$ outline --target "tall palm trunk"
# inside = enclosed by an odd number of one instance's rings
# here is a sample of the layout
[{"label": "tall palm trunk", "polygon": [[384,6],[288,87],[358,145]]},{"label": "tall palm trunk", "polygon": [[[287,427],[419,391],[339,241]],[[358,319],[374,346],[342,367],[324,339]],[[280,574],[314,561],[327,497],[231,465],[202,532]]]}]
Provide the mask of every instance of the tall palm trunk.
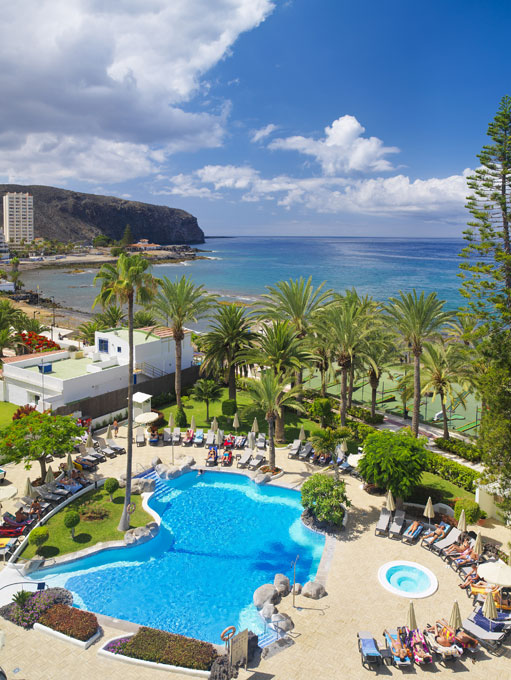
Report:
[{"label": "tall palm trunk", "polygon": [[275,421],[275,438],[277,442],[281,443],[285,442],[285,433],[284,426],[285,422],[284,415],[284,409],[283,407],[281,415],[277,414]]},{"label": "tall palm trunk", "polygon": [[343,365],[341,369],[341,383],[340,406],[340,411],[341,425],[343,428],[346,424],[347,400],[347,386],[349,367],[348,365]]},{"label": "tall palm trunk", "polygon": [[236,401],[236,374],[235,372],[236,366],[234,362],[229,365],[228,377],[228,381],[229,399]]},{"label": "tall palm trunk", "polygon": [[206,417],[206,421],[209,422],[209,401],[207,398],[205,401],[206,405],[207,415]]},{"label": "tall palm trunk", "polygon": [[350,368],[349,377],[348,399],[347,406],[349,408],[351,408],[352,404],[352,400],[354,387],[354,364],[352,363]]},{"label": "tall palm trunk", "polygon": [[439,395],[441,400],[441,404],[443,423],[443,435],[444,439],[450,439],[448,424],[448,418],[446,406],[445,401],[445,396],[443,390],[439,388]]},{"label": "tall palm trunk", "polygon": [[414,398],[413,405],[412,428],[412,432],[415,437],[418,437],[420,401],[421,397],[420,380],[420,360],[421,350],[414,350]]},{"label": "tall palm trunk", "polygon": [[276,417],[272,416],[267,418],[268,422],[269,438],[269,466],[271,471],[275,470],[275,440],[274,436],[275,418]]},{"label": "tall palm trunk", "polygon": [[326,398],[327,394],[327,371],[321,364],[320,368],[321,380],[321,396],[322,398]]},{"label": "tall palm trunk", "polygon": [[371,415],[374,417],[376,414],[376,407],[377,391],[379,383],[379,379],[376,375],[372,369],[369,376],[369,381],[371,388]]},{"label": "tall palm trunk", "polygon": [[130,517],[128,511],[128,506],[131,502],[131,487],[132,465],[133,435],[133,365],[134,361],[133,342],[133,293],[128,298],[128,326],[129,356],[128,369],[129,373],[128,388],[128,413],[126,467],[126,479],[125,498],[123,510],[118,527],[119,531],[128,531],[130,523]]},{"label": "tall palm trunk", "polygon": [[175,386],[176,400],[177,408],[181,408],[182,404],[181,399],[182,369],[182,339],[177,333],[174,335],[175,347],[175,355],[176,359],[175,374]]},{"label": "tall palm trunk", "polygon": [[[295,373],[295,384],[300,387],[300,391],[301,390],[303,382],[303,371],[302,369],[298,369]],[[297,398],[298,402],[303,400],[303,395],[301,391],[297,394]]]}]

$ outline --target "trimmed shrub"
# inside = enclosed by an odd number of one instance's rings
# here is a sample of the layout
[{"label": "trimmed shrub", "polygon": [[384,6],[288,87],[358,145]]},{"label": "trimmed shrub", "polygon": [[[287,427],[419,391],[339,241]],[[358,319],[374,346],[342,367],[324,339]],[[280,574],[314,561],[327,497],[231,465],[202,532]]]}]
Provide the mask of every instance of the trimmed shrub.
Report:
[{"label": "trimmed shrub", "polygon": [[468,524],[476,524],[481,516],[481,511],[479,506],[476,502],[469,499],[460,499],[455,503],[454,510],[455,518],[458,522],[463,509],[465,512],[466,520]]},{"label": "trimmed shrub", "polygon": [[36,527],[38,528],[33,529],[29,536],[29,544],[37,546],[36,554],[38,554],[40,549],[44,543],[48,540],[49,536],[49,531],[46,526]]},{"label": "trimmed shrub", "polygon": [[68,636],[82,641],[86,641],[92,637],[97,631],[99,626],[96,616],[90,612],[80,610],[64,604],[56,604],[46,611],[39,619],[39,623]]},{"label": "trimmed shrub", "polygon": [[341,480],[337,482],[333,477],[328,477],[322,474],[316,473],[303,483],[301,490],[301,501],[303,506],[306,510],[310,510],[317,520],[330,523],[341,528],[345,512],[344,506],[349,507],[351,504],[346,495],[345,482]]},{"label": "trimmed shrub", "polygon": [[476,483],[480,477],[480,473],[454,461],[448,459],[439,454],[429,451],[427,453],[427,470],[438,475],[444,479],[470,492],[474,492]]},{"label": "trimmed shrub", "polygon": [[440,449],[452,453],[472,462],[480,462],[482,455],[480,450],[475,446],[460,440],[452,439],[445,439],[441,437],[435,439],[435,445]]},{"label": "trimmed shrub", "polygon": [[167,405],[175,400],[175,396],[173,392],[165,392],[160,394],[153,397],[151,403],[153,408],[159,408],[163,406]]},{"label": "trimmed shrub", "polygon": [[222,402],[222,415],[229,417],[233,417],[237,410],[237,403],[235,399],[227,399]]},{"label": "trimmed shrub", "polygon": [[113,502],[113,493],[119,489],[119,483],[117,479],[115,478],[109,478],[105,481],[104,486],[104,490],[108,493],[110,497],[110,501]]},{"label": "trimmed shrub", "polygon": [[332,425],[334,420],[334,415],[332,405],[332,400],[329,398],[316,398],[312,403],[308,409],[309,415],[314,419],[321,422],[321,427],[328,427]]},{"label": "trimmed shrub", "polygon": [[74,541],[74,532],[75,528],[80,522],[80,516],[78,512],[74,510],[69,510],[71,511],[66,512],[64,516],[64,524],[66,528],[70,529],[72,538]]},{"label": "trimmed shrub", "polygon": [[185,412],[183,408],[179,408],[176,410],[175,417],[175,423],[177,427],[183,428],[187,427],[187,418]]},{"label": "trimmed shrub", "polygon": [[346,425],[352,432],[354,437],[358,442],[363,443],[368,436],[372,434],[376,431],[374,427],[368,424],[356,421],[351,420],[347,420]]},{"label": "trimmed shrub", "polygon": [[359,406],[351,406],[347,411],[350,416],[357,418],[369,424],[380,424],[384,422],[384,415],[377,413],[373,416],[369,410]]},{"label": "trimmed shrub", "polygon": [[209,670],[213,662],[218,655],[214,647],[209,643],[151,628],[142,627],[124,646],[122,653],[127,656],[145,660],[199,670]]}]

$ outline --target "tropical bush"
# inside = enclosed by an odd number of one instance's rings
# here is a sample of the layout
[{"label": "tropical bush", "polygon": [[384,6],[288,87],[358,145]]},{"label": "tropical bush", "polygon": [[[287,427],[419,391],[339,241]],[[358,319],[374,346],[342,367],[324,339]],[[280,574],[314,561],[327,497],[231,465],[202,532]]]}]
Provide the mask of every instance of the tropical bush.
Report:
[{"label": "tropical bush", "polygon": [[444,479],[449,481],[458,486],[470,492],[474,492],[476,484],[480,477],[480,473],[454,461],[448,459],[439,454],[429,451],[427,453],[427,467],[428,471],[438,475]]},{"label": "tropical bush", "polygon": [[199,670],[209,670],[218,654],[212,644],[159,630],[145,627],[141,627],[133,637],[116,641],[117,644],[109,646],[108,651],[139,659]]},{"label": "tropical bush", "polygon": [[352,406],[346,410],[348,414],[353,417],[358,418],[366,423],[371,424],[380,424],[384,422],[384,415],[377,413],[373,416],[369,410],[359,406]]},{"label": "tropical bush", "polygon": [[54,606],[56,595],[49,591],[39,591],[31,595],[31,596],[22,606],[15,604],[10,614],[10,620],[14,623],[24,628],[31,628],[49,608]]},{"label": "tropical bush", "polygon": [[159,408],[168,404],[175,400],[175,394],[170,391],[166,392],[160,394],[153,397],[151,403],[153,408]]},{"label": "tropical bush", "polygon": [[312,418],[321,422],[321,427],[325,427],[332,426],[334,419],[334,414],[332,406],[332,400],[329,398],[315,398],[307,411]]},{"label": "tropical bush", "polygon": [[364,444],[364,456],[359,463],[359,471],[365,481],[385,490],[391,490],[395,497],[406,499],[411,495],[415,486],[419,483],[422,472],[427,468],[427,453],[423,441],[414,437],[411,433],[404,431],[395,433],[390,431],[375,431],[366,438]]},{"label": "tropical bush", "polygon": [[[175,423],[177,427],[183,428],[187,427],[187,419],[186,414],[183,408],[181,407],[177,409],[175,415]],[[182,401],[184,401],[184,397],[183,396]]]},{"label": "tropical bush", "polygon": [[32,545],[36,545],[37,547],[36,553],[38,553],[40,548],[47,541],[49,537],[49,531],[46,526],[42,526],[36,528],[32,530],[29,536],[29,543]]},{"label": "tropical bush", "polygon": [[438,448],[444,451],[450,452],[472,462],[479,462],[482,456],[481,452],[476,446],[460,440],[452,439],[436,438],[435,443]]},{"label": "tropical bush", "polygon": [[22,590],[17,592],[13,595],[12,599],[15,604],[22,609],[25,607],[29,599],[33,596],[33,592],[29,591]]},{"label": "tropical bush", "polygon": [[346,427],[350,429],[353,434],[353,438],[357,440],[358,442],[363,443],[367,437],[375,432],[375,428],[368,424],[357,421],[351,420],[347,420]]},{"label": "tropical bush", "polygon": [[21,406],[16,410],[12,417],[12,420],[19,420],[19,419],[28,415],[37,409],[36,408],[36,407],[28,404],[27,405]]},{"label": "tropical bush", "polygon": [[80,523],[80,514],[74,510],[70,510],[65,513],[64,518],[64,524],[66,528],[70,529],[72,538],[74,539],[74,530],[76,526]]},{"label": "tropical bush", "polygon": [[118,490],[119,486],[119,481],[115,478],[109,478],[105,481],[104,486],[105,490],[109,495],[110,497],[110,501],[113,502],[113,493]]},{"label": "tropical bush", "polygon": [[341,480],[337,481],[332,477],[317,473],[306,480],[302,486],[301,493],[301,501],[303,506],[306,510],[310,510],[316,519],[322,522],[327,522],[339,527],[341,527],[345,512],[345,507],[352,505],[346,495],[345,483]]},{"label": "tropical bush", "polygon": [[97,631],[99,626],[96,616],[90,612],[80,610],[65,604],[56,604],[45,611],[39,619],[39,623],[65,635],[83,641],[88,641]]},{"label": "tropical bush", "polygon": [[227,399],[222,402],[222,413],[224,416],[231,417],[236,413],[237,409],[237,403],[235,399]]},{"label": "tropical bush", "polygon": [[455,519],[458,521],[460,517],[462,510],[465,510],[465,514],[466,520],[468,524],[476,524],[481,516],[481,510],[479,506],[476,502],[469,499],[459,499],[456,503],[454,507],[454,511]]}]

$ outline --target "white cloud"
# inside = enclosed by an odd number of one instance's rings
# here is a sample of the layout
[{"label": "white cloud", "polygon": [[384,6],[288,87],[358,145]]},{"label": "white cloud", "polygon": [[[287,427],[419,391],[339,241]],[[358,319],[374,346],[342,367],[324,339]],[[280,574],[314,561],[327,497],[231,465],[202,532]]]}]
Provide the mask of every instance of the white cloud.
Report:
[{"label": "white cloud", "polygon": [[[181,107],[206,86],[201,79],[208,70],[226,56],[241,33],[255,28],[273,11],[274,3],[270,0],[119,0],[112,2],[98,0],[24,0],[22,11],[18,2],[3,5],[0,26],[0,90],[2,94],[2,128],[9,132],[0,136],[0,152],[8,149],[13,175],[19,180],[48,181],[48,176],[89,180],[91,175],[97,181],[111,181],[107,155],[99,150],[102,142],[106,151],[114,149],[113,166],[119,154],[135,160],[134,169],[125,169],[123,175],[134,176],[135,167],[144,173],[154,167],[154,155],[164,158],[175,152],[216,147],[222,143],[228,110],[222,106],[209,108],[207,113],[187,112]],[[82,157],[88,144],[99,165],[96,174],[90,172]],[[48,159],[44,149],[49,138],[55,141]],[[28,163],[24,175],[22,171],[22,161]],[[35,155],[28,159],[27,148]],[[44,172],[48,160],[50,173]]]},{"label": "white cloud", "polygon": [[271,123],[262,128],[256,130],[252,130],[250,138],[252,142],[256,143],[266,138],[273,132],[277,129],[276,125]]},{"label": "white cloud", "polygon": [[270,149],[291,150],[311,156],[320,164],[324,173],[328,175],[333,175],[337,173],[362,172],[379,172],[391,170],[393,166],[384,156],[400,151],[397,147],[385,147],[380,139],[373,137],[362,137],[365,129],[354,116],[346,115],[334,121],[331,126],[325,127],[325,137],[321,139],[315,139],[310,137],[296,136],[273,140],[269,145]]}]

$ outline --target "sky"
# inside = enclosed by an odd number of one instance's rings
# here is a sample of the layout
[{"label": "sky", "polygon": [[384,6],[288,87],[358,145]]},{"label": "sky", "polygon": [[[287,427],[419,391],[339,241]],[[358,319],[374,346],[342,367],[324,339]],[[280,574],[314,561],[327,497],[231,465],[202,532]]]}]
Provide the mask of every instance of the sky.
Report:
[{"label": "sky", "polygon": [[511,54],[507,49],[511,4],[502,0],[433,0],[425,3],[396,0],[187,0],[0,0],[2,20],[0,24],[0,182],[49,185],[182,208],[196,216],[206,235],[299,235],[459,237],[469,216],[465,208],[466,180],[486,139],[486,130],[503,96],[510,93]]}]

